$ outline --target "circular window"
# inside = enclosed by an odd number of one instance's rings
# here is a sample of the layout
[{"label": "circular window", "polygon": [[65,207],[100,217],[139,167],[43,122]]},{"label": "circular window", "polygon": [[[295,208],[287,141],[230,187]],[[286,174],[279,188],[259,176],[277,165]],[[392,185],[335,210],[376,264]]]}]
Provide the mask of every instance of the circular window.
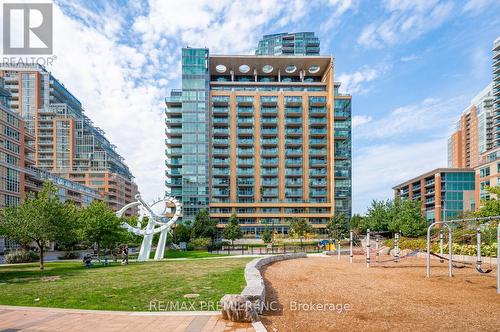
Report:
[{"label": "circular window", "polygon": [[225,65],[220,64],[215,67],[217,68],[215,68],[218,73],[222,73],[226,72],[227,69]]},{"label": "circular window", "polygon": [[319,72],[320,68],[318,65],[311,65],[308,70],[309,72],[313,74]]},{"label": "circular window", "polygon": [[244,65],[239,66],[239,71],[242,73],[248,73],[250,71],[250,67],[248,65],[244,64]]},{"label": "circular window", "polygon": [[289,73],[294,73],[297,69],[298,68],[294,65],[288,65],[285,69],[286,72]]},{"label": "circular window", "polygon": [[273,67],[270,65],[264,65],[262,69],[263,72],[267,74],[272,72],[273,71]]}]

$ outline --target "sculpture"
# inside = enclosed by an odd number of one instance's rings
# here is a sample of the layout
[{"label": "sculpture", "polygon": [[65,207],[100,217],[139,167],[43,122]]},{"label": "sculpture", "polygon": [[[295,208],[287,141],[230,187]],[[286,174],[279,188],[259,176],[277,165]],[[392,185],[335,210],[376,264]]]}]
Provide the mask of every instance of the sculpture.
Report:
[{"label": "sculpture", "polygon": [[[139,207],[138,217],[139,216],[137,226],[131,226],[129,223],[125,222],[121,225],[130,232],[144,237],[141,246],[137,261],[145,261],[149,259],[154,234],[160,233],[160,237],[158,243],[154,259],[157,260],[161,260],[164,255],[166,241],[168,233],[180,216],[181,212],[181,203],[173,197],[167,196],[154,202],[149,206],[138,193],[135,197],[136,201],[128,204],[115,213],[118,217],[122,217],[125,212],[130,208]],[[170,203],[175,205],[175,211],[173,216],[169,221],[166,215],[169,202]],[[153,211],[153,207],[161,203],[165,205],[160,215]],[[145,217],[148,217],[148,222],[145,228],[142,227],[142,223]]]}]

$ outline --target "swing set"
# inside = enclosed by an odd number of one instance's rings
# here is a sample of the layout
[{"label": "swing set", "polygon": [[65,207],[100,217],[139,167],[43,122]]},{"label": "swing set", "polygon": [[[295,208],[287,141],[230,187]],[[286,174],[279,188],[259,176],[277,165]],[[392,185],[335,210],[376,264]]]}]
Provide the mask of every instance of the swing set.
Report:
[{"label": "swing set", "polygon": [[[492,228],[494,225],[494,221],[500,221],[500,216],[469,219],[463,219],[435,222],[430,225],[427,230],[426,271],[426,276],[431,277],[430,262],[431,256],[439,258],[441,263],[448,260],[448,276],[453,278],[453,268],[461,269],[474,266],[474,262],[467,261],[468,256],[464,255],[464,250],[467,245],[467,237],[470,245],[472,242],[472,234],[467,235],[467,231],[464,224],[468,223],[475,222],[476,254],[475,268],[478,273],[486,275],[493,272],[493,252],[489,253],[489,265],[486,269],[483,267],[482,244],[482,228],[487,227]],[[461,224],[464,226],[462,230],[462,243],[460,253],[463,261],[453,260],[453,227]],[[431,231],[435,226],[440,226],[439,236],[440,246],[440,254],[431,252]],[[500,275],[499,271],[500,263],[500,246],[497,245],[497,294],[500,294]],[[444,231],[448,229],[448,257],[444,257]],[[500,243],[500,223],[496,226],[497,240]],[[489,242],[492,243],[493,232],[491,232]]]}]

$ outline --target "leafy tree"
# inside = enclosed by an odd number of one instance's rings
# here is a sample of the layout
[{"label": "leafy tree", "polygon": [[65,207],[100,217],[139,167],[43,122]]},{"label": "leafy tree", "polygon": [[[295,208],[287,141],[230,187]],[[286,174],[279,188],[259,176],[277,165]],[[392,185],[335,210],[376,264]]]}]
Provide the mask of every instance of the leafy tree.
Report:
[{"label": "leafy tree", "polygon": [[393,203],[390,201],[381,201],[373,200],[370,207],[368,209],[366,216],[366,224],[369,229],[373,231],[388,231],[388,225],[393,216]]},{"label": "leafy tree", "polygon": [[289,232],[292,237],[296,238],[300,238],[301,248],[303,245],[303,239],[307,233],[313,233],[314,231],[313,227],[308,223],[306,219],[302,218],[292,218],[289,223]]},{"label": "leafy tree", "polygon": [[266,243],[271,243],[272,241],[272,234],[269,228],[266,228],[262,234],[262,238],[265,244]]},{"label": "leafy tree", "polygon": [[217,221],[210,218],[208,211],[203,208],[196,213],[195,220],[191,229],[191,237],[193,238],[208,237],[214,240],[217,234]]},{"label": "leafy tree", "polygon": [[44,183],[42,190],[36,194],[28,196],[21,204],[16,207],[7,207],[3,209],[0,218],[0,233],[9,238],[16,241],[21,244],[28,245],[33,242],[37,245],[40,255],[39,264],[40,270],[44,270],[44,248],[52,241],[68,239],[73,227],[72,222],[74,210],[67,205],[60,202],[57,193],[57,188],[49,181]]},{"label": "leafy tree", "polygon": [[366,218],[358,214],[354,214],[351,219],[350,222],[350,228],[359,232],[364,233],[369,228],[367,222]]},{"label": "leafy tree", "polygon": [[71,220],[71,225],[62,233],[58,235],[57,241],[57,245],[63,250],[67,252],[73,251],[77,245],[81,243],[82,240],[81,237],[79,221],[79,209],[71,202],[69,201],[64,203],[63,212],[67,218]]},{"label": "leafy tree", "polygon": [[417,237],[423,234],[425,230],[427,225],[427,221],[423,216],[421,210],[421,201],[405,200],[401,200],[398,204],[394,205],[394,210],[395,216],[389,223],[389,231],[396,232],[401,231],[402,235],[408,237]]},{"label": "leafy tree", "polygon": [[189,223],[177,223],[173,229],[172,234],[174,243],[184,242],[188,243],[190,241],[191,237],[191,228]]},{"label": "leafy tree", "polygon": [[127,241],[128,237],[127,232],[122,226],[121,228],[122,221],[103,201],[94,201],[89,205],[81,210],[79,217],[80,229],[82,239],[91,245],[95,243],[97,246],[97,252],[99,256],[101,249],[107,249],[112,250],[116,248],[121,244]]},{"label": "leafy tree", "polygon": [[496,197],[492,197],[488,200],[482,200],[480,209],[475,213],[475,217],[489,217],[496,216],[500,215],[500,185],[495,187],[486,187],[486,191],[491,195],[495,195]]},{"label": "leafy tree", "polygon": [[349,224],[347,219],[344,213],[340,213],[333,216],[326,225],[326,230],[330,238],[331,239],[335,239],[340,240],[340,239],[345,237],[347,234],[349,230]]},{"label": "leafy tree", "polygon": [[229,219],[228,224],[224,227],[223,231],[223,235],[224,239],[231,240],[231,244],[233,245],[235,239],[240,239],[243,235],[240,226],[238,223],[237,218],[235,213],[233,213]]}]

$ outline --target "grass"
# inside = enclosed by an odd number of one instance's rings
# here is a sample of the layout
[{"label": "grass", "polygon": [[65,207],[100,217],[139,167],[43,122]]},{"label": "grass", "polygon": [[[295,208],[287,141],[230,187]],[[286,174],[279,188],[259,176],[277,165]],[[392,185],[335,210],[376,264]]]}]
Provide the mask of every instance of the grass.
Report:
[{"label": "grass", "polygon": [[[197,259],[201,258],[222,257],[227,257],[227,254],[213,254],[206,251],[198,250],[189,251],[173,250],[166,250],[163,258],[170,259],[174,258]],[[138,252],[129,255],[129,259],[136,259],[138,256]],[[150,254],[150,259],[154,258],[155,253],[153,250]],[[119,258],[121,259],[121,255]]]},{"label": "grass", "polygon": [[[115,263],[107,267],[97,266],[87,269],[77,262],[51,262],[46,264],[45,272],[39,271],[37,264],[7,265],[0,267],[0,304],[9,305],[68,308],[110,310],[141,311],[150,311],[150,301],[194,303],[194,307],[186,305],[178,310],[203,310],[201,303],[218,302],[224,294],[241,292],[245,284],[243,272],[245,265],[252,258],[236,258],[231,259],[166,261],[139,263],[132,263],[126,266]],[[195,298],[184,298],[185,294],[200,294]]]}]

